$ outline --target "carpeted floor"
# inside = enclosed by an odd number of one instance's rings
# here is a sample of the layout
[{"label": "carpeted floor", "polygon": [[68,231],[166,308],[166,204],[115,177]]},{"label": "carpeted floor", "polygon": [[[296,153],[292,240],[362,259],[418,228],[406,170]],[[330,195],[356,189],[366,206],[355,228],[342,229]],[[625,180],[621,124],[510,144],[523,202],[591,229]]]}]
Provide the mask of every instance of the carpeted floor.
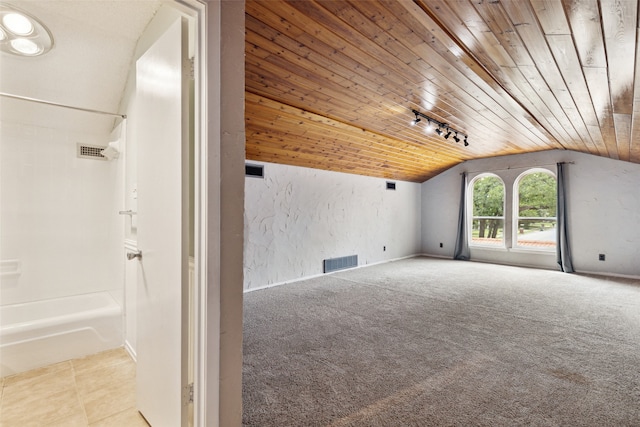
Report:
[{"label": "carpeted floor", "polygon": [[640,281],[586,276],[541,270],[427,258],[417,258],[348,271],[245,294],[243,424],[252,427],[323,426],[640,426]]}]

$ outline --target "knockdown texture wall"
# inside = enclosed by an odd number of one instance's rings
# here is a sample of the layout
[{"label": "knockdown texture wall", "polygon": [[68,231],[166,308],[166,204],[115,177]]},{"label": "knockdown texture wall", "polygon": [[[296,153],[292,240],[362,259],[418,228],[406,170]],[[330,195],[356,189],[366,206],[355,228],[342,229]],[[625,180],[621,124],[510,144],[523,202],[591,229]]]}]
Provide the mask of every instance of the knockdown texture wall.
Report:
[{"label": "knockdown texture wall", "polygon": [[[567,178],[568,184],[567,209],[570,219],[569,228],[573,264],[576,271],[640,277],[639,261],[640,255],[640,192],[637,187],[640,180],[640,165],[569,151],[554,150],[550,151],[467,161],[429,180],[422,184],[422,249],[425,254],[452,258],[455,242],[458,213],[460,172],[469,171],[470,179],[479,173],[492,172],[500,175],[505,181],[507,198],[506,203],[511,203],[512,183],[521,172],[533,167],[545,167],[555,171],[556,162],[576,162],[567,166]],[[518,250],[492,249],[471,248],[472,260],[557,269],[555,254],[543,254]],[[599,261],[599,254],[606,254],[605,261]],[[442,248],[438,247],[440,242],[444,243]]]},{"label": "knockdown texture wall", "polygon": [[420,184],[397,181],[395,190],[388,190],[384,179],[269,163],[249,162],[264,165],[264,179],[247,177],[245,181],[245,213],[244,278],[245,290],[321,274],[324,259],[358,254],[359,266],[418,254],[420,250],[421,221],[420,216]]}]

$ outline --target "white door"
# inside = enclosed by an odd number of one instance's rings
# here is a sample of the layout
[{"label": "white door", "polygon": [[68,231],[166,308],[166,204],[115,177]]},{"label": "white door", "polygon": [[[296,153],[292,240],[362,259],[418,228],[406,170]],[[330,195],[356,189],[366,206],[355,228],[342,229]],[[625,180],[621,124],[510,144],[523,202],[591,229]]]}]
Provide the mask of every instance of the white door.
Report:
[{"label": "white door", "polygon": [[186,407],[182,400],[186,385],[187,315],[188,243],[188,81],[184,71],[187,63],[186,34],[187,28],[184,20],[178,19],[136,63],[136,133],[138,148],[138,233],[138,248],[141,253],[138,282],[137,355],[137,408],[153,427],[186,425]]}]

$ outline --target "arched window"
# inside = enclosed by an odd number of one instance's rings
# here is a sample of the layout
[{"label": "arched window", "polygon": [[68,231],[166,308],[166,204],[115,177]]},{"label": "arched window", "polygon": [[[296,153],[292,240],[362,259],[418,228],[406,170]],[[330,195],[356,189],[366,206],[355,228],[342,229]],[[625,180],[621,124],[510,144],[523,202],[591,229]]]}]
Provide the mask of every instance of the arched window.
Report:
[{"label": "arched window", "polygon": [[498,176],[491,174],[481,174],[470,183],[472,207],[472,214],[470,231],[471,233],[469,240],[470,245],[497,246],[504,247],[504,198],[505,191],[503,182]]},{"label": "arched window", "polygon": [[525,248],[530,248],[538,250],[555,250],[556,244],[556,226],[557,222],[556,213],[556,177],[549,171],[545,169],[532,169],[519,176],[514,185],[514,247]]}]

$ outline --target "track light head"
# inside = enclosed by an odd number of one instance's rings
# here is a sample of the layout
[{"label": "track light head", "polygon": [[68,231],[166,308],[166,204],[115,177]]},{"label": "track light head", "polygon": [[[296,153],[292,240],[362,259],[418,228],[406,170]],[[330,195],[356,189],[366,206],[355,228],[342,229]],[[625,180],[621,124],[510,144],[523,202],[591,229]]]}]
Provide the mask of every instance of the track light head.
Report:
[{"label": "track light head", "polygon": [[442,122],[423,113],[412,108],[411,111],[416,117],[409,123],[413,126],[417,125],[420,121],[426,120],[425,132],[430,134],[432,126],[433,126],[435,133],[439,136],[443,136],[446,140],[454,133],[453,139],[456,143],[460,142],[462,137],[464,137],[464,147],[468,146],[467,136],[459,131],[449,126],[449,124]]}]

